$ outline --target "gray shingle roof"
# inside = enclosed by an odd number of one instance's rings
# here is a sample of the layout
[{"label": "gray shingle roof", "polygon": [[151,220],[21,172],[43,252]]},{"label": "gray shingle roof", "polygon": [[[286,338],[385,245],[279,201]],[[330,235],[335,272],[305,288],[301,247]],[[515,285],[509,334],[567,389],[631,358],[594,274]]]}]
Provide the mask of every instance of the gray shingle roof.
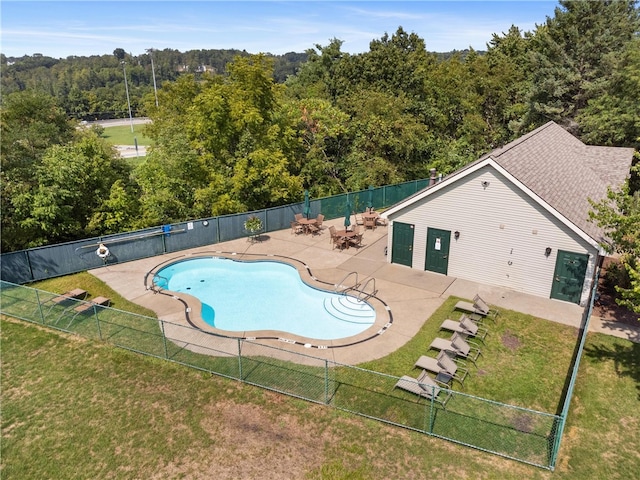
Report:
[{"label": "gray shingle roof", "polygon": [[[575,226],[597,242],[606,240],[603,230],[587,219],[591,206],[588,199],[599,201],[606,197],[608,185],[615,189],[622,185],[629,175],[634,152],[634,148],[587,146],[554,122],[549,122],[502,147],[496,149],[444,178],[442,182],[454,182],[465,172],[490,158]],[[395,208],[406,208],[436,185],[429,186],[391,207],[388,211],[393,215]]]},{"label": "gray shingle roof", "polygon": [[490,157],[497,163],[575,225],[591,237],[599,241],[604,238],[600,228],[588,221],[588,213],[591,208],[588,199],[598,201],[606,196],[608,185],[616,188],[622,184],[629,174],[634,150],[630,148],[587,146],[554,122],[550,122],[512,142],[485,155],[483,159]]}]

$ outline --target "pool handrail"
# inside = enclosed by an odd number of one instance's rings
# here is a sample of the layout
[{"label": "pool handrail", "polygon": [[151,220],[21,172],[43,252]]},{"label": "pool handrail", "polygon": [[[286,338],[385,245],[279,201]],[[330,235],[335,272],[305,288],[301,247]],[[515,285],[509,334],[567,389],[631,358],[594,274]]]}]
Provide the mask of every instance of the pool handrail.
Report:
[{"label": "pool handrail", "polygon": [[[357,290],[357,289],[360,285],[358,278],[358,273],[354,271],[352,271],[347,274],[341,281],[335,284],[335,288],[334,291],[338,293],[338,288],[342,288],[341,292],[345,292],[351,290]],[[355,282],[353,286],[349,287],[345,287],[344,283],[351,275],[355,275]]]},{"label": "pool handrail", "polygon": [[156,278],[159,278],[164,280],[168,283],[168,278],[165,277],[158,274],[159,273],[154,273],[151,284],[150,288],[153,292],[158,293],[164,289],[156,283]]},{"label": "pool handrail", "polygon": [[[369,299],[370,297],[375,296],[377,292],[375,279],[374,277],[370,277],[364,284],[361,289],[358,290],[359,294],[358,295],[358,300],[365,301]],[[373,288],[372,292],[367,294],[365,290],[368,285],[368,284],[373,281]],[[363,297],[360,296],[364,294],[365,296]]]}]

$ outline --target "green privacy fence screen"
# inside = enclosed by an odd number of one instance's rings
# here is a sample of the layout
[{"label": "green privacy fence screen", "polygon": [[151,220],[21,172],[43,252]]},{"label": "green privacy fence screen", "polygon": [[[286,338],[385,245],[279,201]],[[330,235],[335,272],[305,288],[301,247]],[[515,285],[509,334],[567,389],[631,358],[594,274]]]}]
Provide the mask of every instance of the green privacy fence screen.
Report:
[{"label": "green privacy fence screen", "polygon": [[[46,246],[2,254],[0,258],[1,280],[19,284],[80,272],[102,266],[104,261],[95,253],[101,242],[109,248],[108,264],[119,263],[194,248],[245,237],[244,222],[250,215],[258,216],[262,221],[265,232],[288,229],[295,214],[302,212],[302,202],[251,212],[195,220],[117,234],[101,236],[68,243]],[[424,179],[366,190],[311,200],[311,214],[315,216],[322,212],[327,220],[344,216],[347,201],[355,212],[363,212],[371,194],[374,207],[379,209],[388,207],[414,194],[428,185],[430,179]]]},{"label": "green privacy fence screen", "polygon": [[[94,306],[79,314],[74,308],[86,302],[70,299],[63,303],[52,302],[57,294],[2,281],[0,285],[1,312],[5,315],[83,336],[90,339],[107,342],[116,346],[279,392],[427,434],[540,467],[554,469],[562,431],[568,410],[571,388],[560,416],[496,402],[453,390],[442,389],[438,398],[448,398],[445,406],[425,399],[416,402],[416,395],[394,388],[398,377],[337,363],[283,347],[279,348],[244,339],[224,337],[195,329],[191,326],[154,319],[106,307]],[[575,361],[571,386],[576,376],[579,362]],[[582,339],[575,358],[579,359],[583,343]]]}]

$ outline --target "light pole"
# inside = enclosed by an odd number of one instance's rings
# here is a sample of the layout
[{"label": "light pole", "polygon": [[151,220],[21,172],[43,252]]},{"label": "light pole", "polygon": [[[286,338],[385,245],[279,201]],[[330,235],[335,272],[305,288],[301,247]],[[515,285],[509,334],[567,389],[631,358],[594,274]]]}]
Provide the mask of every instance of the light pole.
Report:
[{"label": "light pole", "polygon": [[127,99],[129,115],[130,119],[131,129],[132,134],[134,131],[132,115],[130,100],[128,88],[128,84],[127,80],[125,64],[126,62],[123,60],[121,63],[123,67],[124,78],[125,82],[126,95]]},{"label": "light pole", "polygon": [[155,102],[156,107],[158,107],[158,102],[157,91],[155,74],[153,58],[153,48],[149,48],[151,49],[147,49],[147,51],[150,55],[151,61],[152,70],[153,82],[154,88]]}]

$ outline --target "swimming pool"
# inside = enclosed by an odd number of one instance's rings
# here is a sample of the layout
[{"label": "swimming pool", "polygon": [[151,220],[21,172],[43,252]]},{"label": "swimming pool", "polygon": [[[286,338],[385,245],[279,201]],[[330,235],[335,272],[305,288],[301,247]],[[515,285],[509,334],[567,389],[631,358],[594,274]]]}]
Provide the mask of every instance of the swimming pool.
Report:
[{"label": "swimming pool", "polygon": [[368,303],[353,296],[320,290],[307,285],[302,281],[298,272],[292,265],[273,261],[261,261],[247,262],[215,257],[207,257],[180,261],[164,267],[155,274],[154,283],[160,288],[179,293],[187,293],[199,299],[202,304],[202,318],[208,325],[223,330],[238,332],[265,330],[277,330],[313,339],[332,340],[348,337],[364,332],[374,324],[376,316],[375,309]]}]

